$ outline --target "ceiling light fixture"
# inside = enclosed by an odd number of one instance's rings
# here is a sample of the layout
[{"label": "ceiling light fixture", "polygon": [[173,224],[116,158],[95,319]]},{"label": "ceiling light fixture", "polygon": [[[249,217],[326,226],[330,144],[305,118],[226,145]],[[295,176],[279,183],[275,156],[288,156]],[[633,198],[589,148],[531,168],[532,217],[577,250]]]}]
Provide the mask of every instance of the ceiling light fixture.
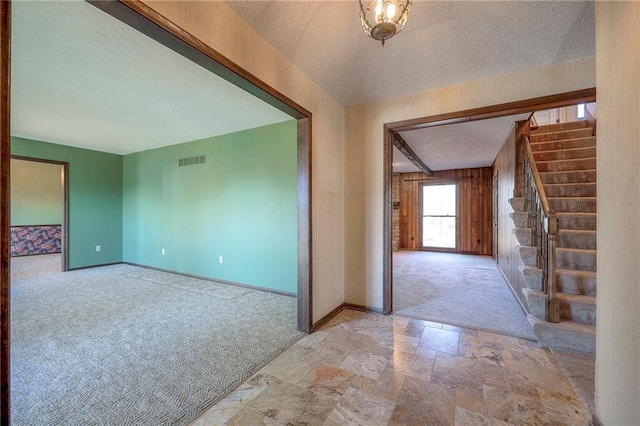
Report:
[{"label": "ceiling light fixture", "polygon": [[390,38],[404,29],[407,21],[408,13],[411,8],[412,0],[374,0],[365,8],[362,3],[362,0],[359,0],[361,24],[365,33],[370,37],[381,42],[384,47],[385,40]]}]

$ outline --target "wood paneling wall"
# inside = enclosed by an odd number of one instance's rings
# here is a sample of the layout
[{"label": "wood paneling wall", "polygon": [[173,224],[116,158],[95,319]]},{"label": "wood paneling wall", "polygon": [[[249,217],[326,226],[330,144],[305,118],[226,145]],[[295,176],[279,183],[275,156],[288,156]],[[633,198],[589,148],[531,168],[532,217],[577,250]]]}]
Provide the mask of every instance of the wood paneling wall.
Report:
[{"label": "wood paneling wall", "polygon": [[400,210],[399,206],[400,202],[400,191],[401,179],[402,175],[399,173],[393,173],[392,182],[392,200],[393,204],[392,209],[392,251],[399,251],[400,247]]},{"label": "wood paneling wall", "polygon": [[420,249],[420,192],[421,184],[427,182],[449,181],[458,183],[459,216],[458,225],[458,252],[488,255],[492,255],[492,167],[441,171],[435,171],[431,177],[423,173],[401,173],[400,228],[400,249],[415,250]]},{"label": "wood paneling wall", "polygon": [[522,290],[525,285],[523,276],[519,270],[520,258],[516,248],[518,244],[515,235],[513,234],[514,224],[510,215],[512,209],[509,203],[510,198],[520,193],[521,177],[521,168],[519,159],[517,139],[518,133],[514,127],[498,154],[494,163],[493,172],[498,174],[497,203],[497,210],[496,215],[498,226],[497,250],[498,266],[504,275],[523,306],[527,306]]}]

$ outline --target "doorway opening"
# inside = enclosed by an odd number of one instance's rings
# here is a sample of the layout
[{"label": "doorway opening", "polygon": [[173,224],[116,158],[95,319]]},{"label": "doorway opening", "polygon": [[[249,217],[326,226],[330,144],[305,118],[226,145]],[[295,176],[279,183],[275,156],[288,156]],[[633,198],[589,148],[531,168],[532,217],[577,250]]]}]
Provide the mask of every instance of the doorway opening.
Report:
[{"label": "doorway opening", "polygon": [[68,254],[68,163],[20,156],[11,156],[11,257],[17,257],[43,255],[49,255],[53,258],[60,258],[60,266],[58,270],[63,272],[69,269]]},{"label": "doorway opening", "polygon": [[[106,2],[89,2],[94,6],[111,15],[173,51],[178,53],[214,74],[295,119],[291,135],[296,152],[292,154],[289,164],[293,164],[292,184],[287,187],[291,190],[289,200],[293,206],[293,213],[288,223],[292,227],[293,241],[291,247],[292,257],[296,257],[288,270],[292,272],[293,277],[291,281],[297,289],[297,298],[291,305],[295,313],[297,303],[297,323],[291,322],[291,330],[310,331],[312,324],[311,275],[312,266],[311,245],[311,175],[310,168],[311,138],[311,113],[307,110],[224,57],[175,25],[142,3]],[[2,46],[0,90],[2,94],[0,101],[2,128],[0,139],[2,159],[2,240],[3,254],[0,259],[2,279],[0,289],[2,327],[0,333],[2,337],[1,356],[1,373],[0,382],[2,389],[1,402],[3,423],[9,423],[9,391],[11,390],[15,402],[20,384],[9,380],[9,351],[10,347],[9,330],[9,289],[10,285],[9,268],[9,235],[8,231],[10,222],[8,184],[9,180],[11,139],[9,94],[10,42],[11,29],[10,20],[12,3],[7,2],[0,5],[0,41]],[[127,269],[126,280],[133,279],[146,282],[142,284],[155,286],[160,276],[168,285],[169,291],[179,290],[182,282],[198,278],[183,275],[179,277],[170,276],[162,271],[151,272],[144,278],[131,276],[131,269]],[[235,289],[212,296],[222,300],[241,297],[249,291]],[[171,162],[174,169],[181,166],[179,160],[191,160],[202,157],[202,152],[198,151],[185,158],[181,155]],[[86,309],[83,304],[61,303],[57,306],[71,308]],[[75,253],[78,246],[75,241],[71,244],[72,268],[76,258]],[[71,206],[73,210],[77,198],[76,187],[74,179]],[[180,170],[184,174],[188,174],[199,168],[194,161],[194,167]],[[159,245],[156,255],[165,257],[165,248]],[[197,334],[201,336],[214,336],[219,335],[209,331]],[[89,251],[100,251],[92,240]],[[231,259],[224,257],[224,268],[232,264]],[[79,165],[75,164],[71,166],[75,179]],[[71,216],[75,225],[79,215],[72,211]],[[215,256],[216,265],[223,263],[223,257]],[[270,348],[274,347],[273,342],[266,339],[265,347]],[[20,335],[20,328],[13,327],[14,336]],[[11,296],[12,304],[17,298],[18,292],[14,292]],[[198,358],[205,361],[217,358],[208,356]],[[61,243],[68,247],[66,233]],[[111,354],[110,350],[96,351],[96,353]],[[73,234],[83,239],[82,230]],[[62,229],[67,233],[68,226],[63,222]],[[138,299],[131,297],[124,302],[131,302]],[[241,352],[253,356],[250,350]],[[29,390],[29,386],[22,386],[22,390]],[[100,313],[103,306],[93,311]],[[205,395],[205,392],[198,392],[192,394]],[[96,191],[97,196],[104,195],[100,191]],[[230,332],[236,328],[225,327]],[[163,338],[169,333],[159,333]],[[226,307],[231,303],[220,302]],[[137,378],[132,375],[129,379],[133,381]],[[172,298],[168,303],[172,304],[176,300]],[[262,314],[261,318],[268,318],[267,314]],[[201,345],[205,347],[215,347],[215,345]],[[194,365],[184,361],[183,365]],[[22,377],[33,377],[22,373]],[[114,173],[122,179],[122,174]],[[101,248],[104,255],[105,244]],[[167,249],[167,257],[172,253]],[[14,363],[14,371],[19,371]],[[93,271],[80,271],[88,274]],[[103,338],[102,343],[110,341]],[[217,103],[221,99],[213,98]],[[64,263],[68,265],[68,256]],[[158,345],[162,347],[171,347],[166,345]],[[64,219],[69,216],[65,212]],[[207,286],[207,290],[211,290],[211,286]],[[270,300],[270,296],[262,298]],[[149,323],[161,324],[157,321]],[[66,168],[64,175],[68,176]],[[195,281],[196,285],[203,284]],[[171,360],[171,356],[164,359]],[[206,167],[200,165],[199,169]]]},{"label": "doorway opening", "polygon": [[[508,245],[503,242],[503,230],[498,229],[499,220],[510,212],[502,205],[510,198],[519,196],[517,153],[514,149],[509,167],[514,168],[509,183],[507,174],[494,167],[497,152],[506,144],[505,133],[514,139],[520,129],[516,122],[528,122],[534,112],[595,102],[595,88],[481,108],[385,124],[384,129],[384,248],[383,271],[383,312],[409,316],[394,291],[395,272],[414,278],[422,279],[426,276],[440,277],[447,273],[447,266],[456,265],[463,275],[473,269],[474,274],[451,281],[456,285],[468,280],[469,286],[461,289],[460,294],[470,295],[476,290],[478,277],[491,268],[494,273],[487,280],[500,280],[507,275],[502,264],[498,269],[496,262]],[[411,130],[440,129],[442,134],[451,125],[492,123],[498,119],[506,120],[509,126],[502,134],[495,152],[488,163],[481,166],[474,177],[468,165],[459,165],[461,160],[472,154],[468,149],[454,150],[455,143],[462,138],[451,137],[451,143],[442,143],[439,148],[449,156],[420,156],[412,158],[411,154],[419,154],[420,148],[413,145]],[[411,205],[425,203],[417,197],[426,198],[424,192],[436,184],[442,185],[453,182],[458,184],[456,218],[452,213],[432,212],[421,205],[421,211]],[[427,239],[424,229],[437,229],[438,220],[442,230],[442,222],[455,220],[458,224],[456,244]],[[401,234],[394,240],[399,241],[400,249],[394,257],[393,246],[394,237],[393,212],[397,217],[395,229],[406,227],[408,235]],[[407,163],[415,165],[416,169],[399,172],[393,166],[402,163],[396,160],[398,152],[403,154]],[[461,303],[450,303],[448,311],[455,310],[465,313],[474,309]],[[510,300],[520,317],[524,309],[518,300]],[[416,265],[422,266],[427,262],[437,269],[424,273]],[[505,287],[510,299],[514,299],[515,290],[505,282]],[[440,252],[448,250],[456,253],[427,253],[424,249],[432,250],[435,245]],[[415,305],[420,296],[416,293],[408,299]],[[412,242],[419,228],[423,230],[418,241]],[[413,248],[403,251],[403,243],[409,244]],[[517,269],[516,259],[512,259],[510,266]],[[427,137],[433,136],[434,132],[421,134]],[[393,263],[402,256],[403,263]],[[451,287],[445,286],[443,292],[450,291]],[[449,321],[451,325],[466,325]],[[432,259],[417,259],[421,256]],[[440,166],[433,167],[439,160]],[[400,185],[399,191],[393,184]]]}]

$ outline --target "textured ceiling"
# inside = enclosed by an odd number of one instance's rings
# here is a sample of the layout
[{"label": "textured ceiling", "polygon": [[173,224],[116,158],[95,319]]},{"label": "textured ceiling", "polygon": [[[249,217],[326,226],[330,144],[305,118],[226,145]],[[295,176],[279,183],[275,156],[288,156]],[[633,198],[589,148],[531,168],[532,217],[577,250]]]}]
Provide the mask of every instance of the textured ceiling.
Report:
[{"label": "textured ceiling", "polygon": [[205,138],[292,119],[285,114],[241,90],[85,2],[12,2],[12,135],[115,153],[123,154]]},{"label": "textured ceiling", "polygon": [[[487,167],[492,165],[511,128],[516,121],[526,120],[531,113],[517,115],[431,127],[403,132],[399,133],[429,168],[434,171],[480,167]],[[394,151],[394,162],[401,162],[401,158],[397,159]],[[394,172],[402,172],[399,167],[394,167]]]},{"label": "textured ceiling", "polygon": [[593,1],[485,1],[473,2],[445,1],[414,1],[405,30],[388,41],[384,47],[364,35],[359,22],[359,7],[357,1],[226,1],[227,5],[284,55],[341,103],[346,106],[397,97],[435,88],[595,55],[595,26]]}]

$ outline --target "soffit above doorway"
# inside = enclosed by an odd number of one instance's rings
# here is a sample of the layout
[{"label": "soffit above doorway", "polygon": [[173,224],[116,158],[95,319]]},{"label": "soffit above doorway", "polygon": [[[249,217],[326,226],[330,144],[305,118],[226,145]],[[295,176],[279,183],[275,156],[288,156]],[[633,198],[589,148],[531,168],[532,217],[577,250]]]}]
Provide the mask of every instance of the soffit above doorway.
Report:
[{"label": "soffit above doorway", "polygon": [[126,154],[215,136],[288,120],[292,118],[85,2],[53,2],[14,2],[12,9],[12,135],[119,154]]}]

